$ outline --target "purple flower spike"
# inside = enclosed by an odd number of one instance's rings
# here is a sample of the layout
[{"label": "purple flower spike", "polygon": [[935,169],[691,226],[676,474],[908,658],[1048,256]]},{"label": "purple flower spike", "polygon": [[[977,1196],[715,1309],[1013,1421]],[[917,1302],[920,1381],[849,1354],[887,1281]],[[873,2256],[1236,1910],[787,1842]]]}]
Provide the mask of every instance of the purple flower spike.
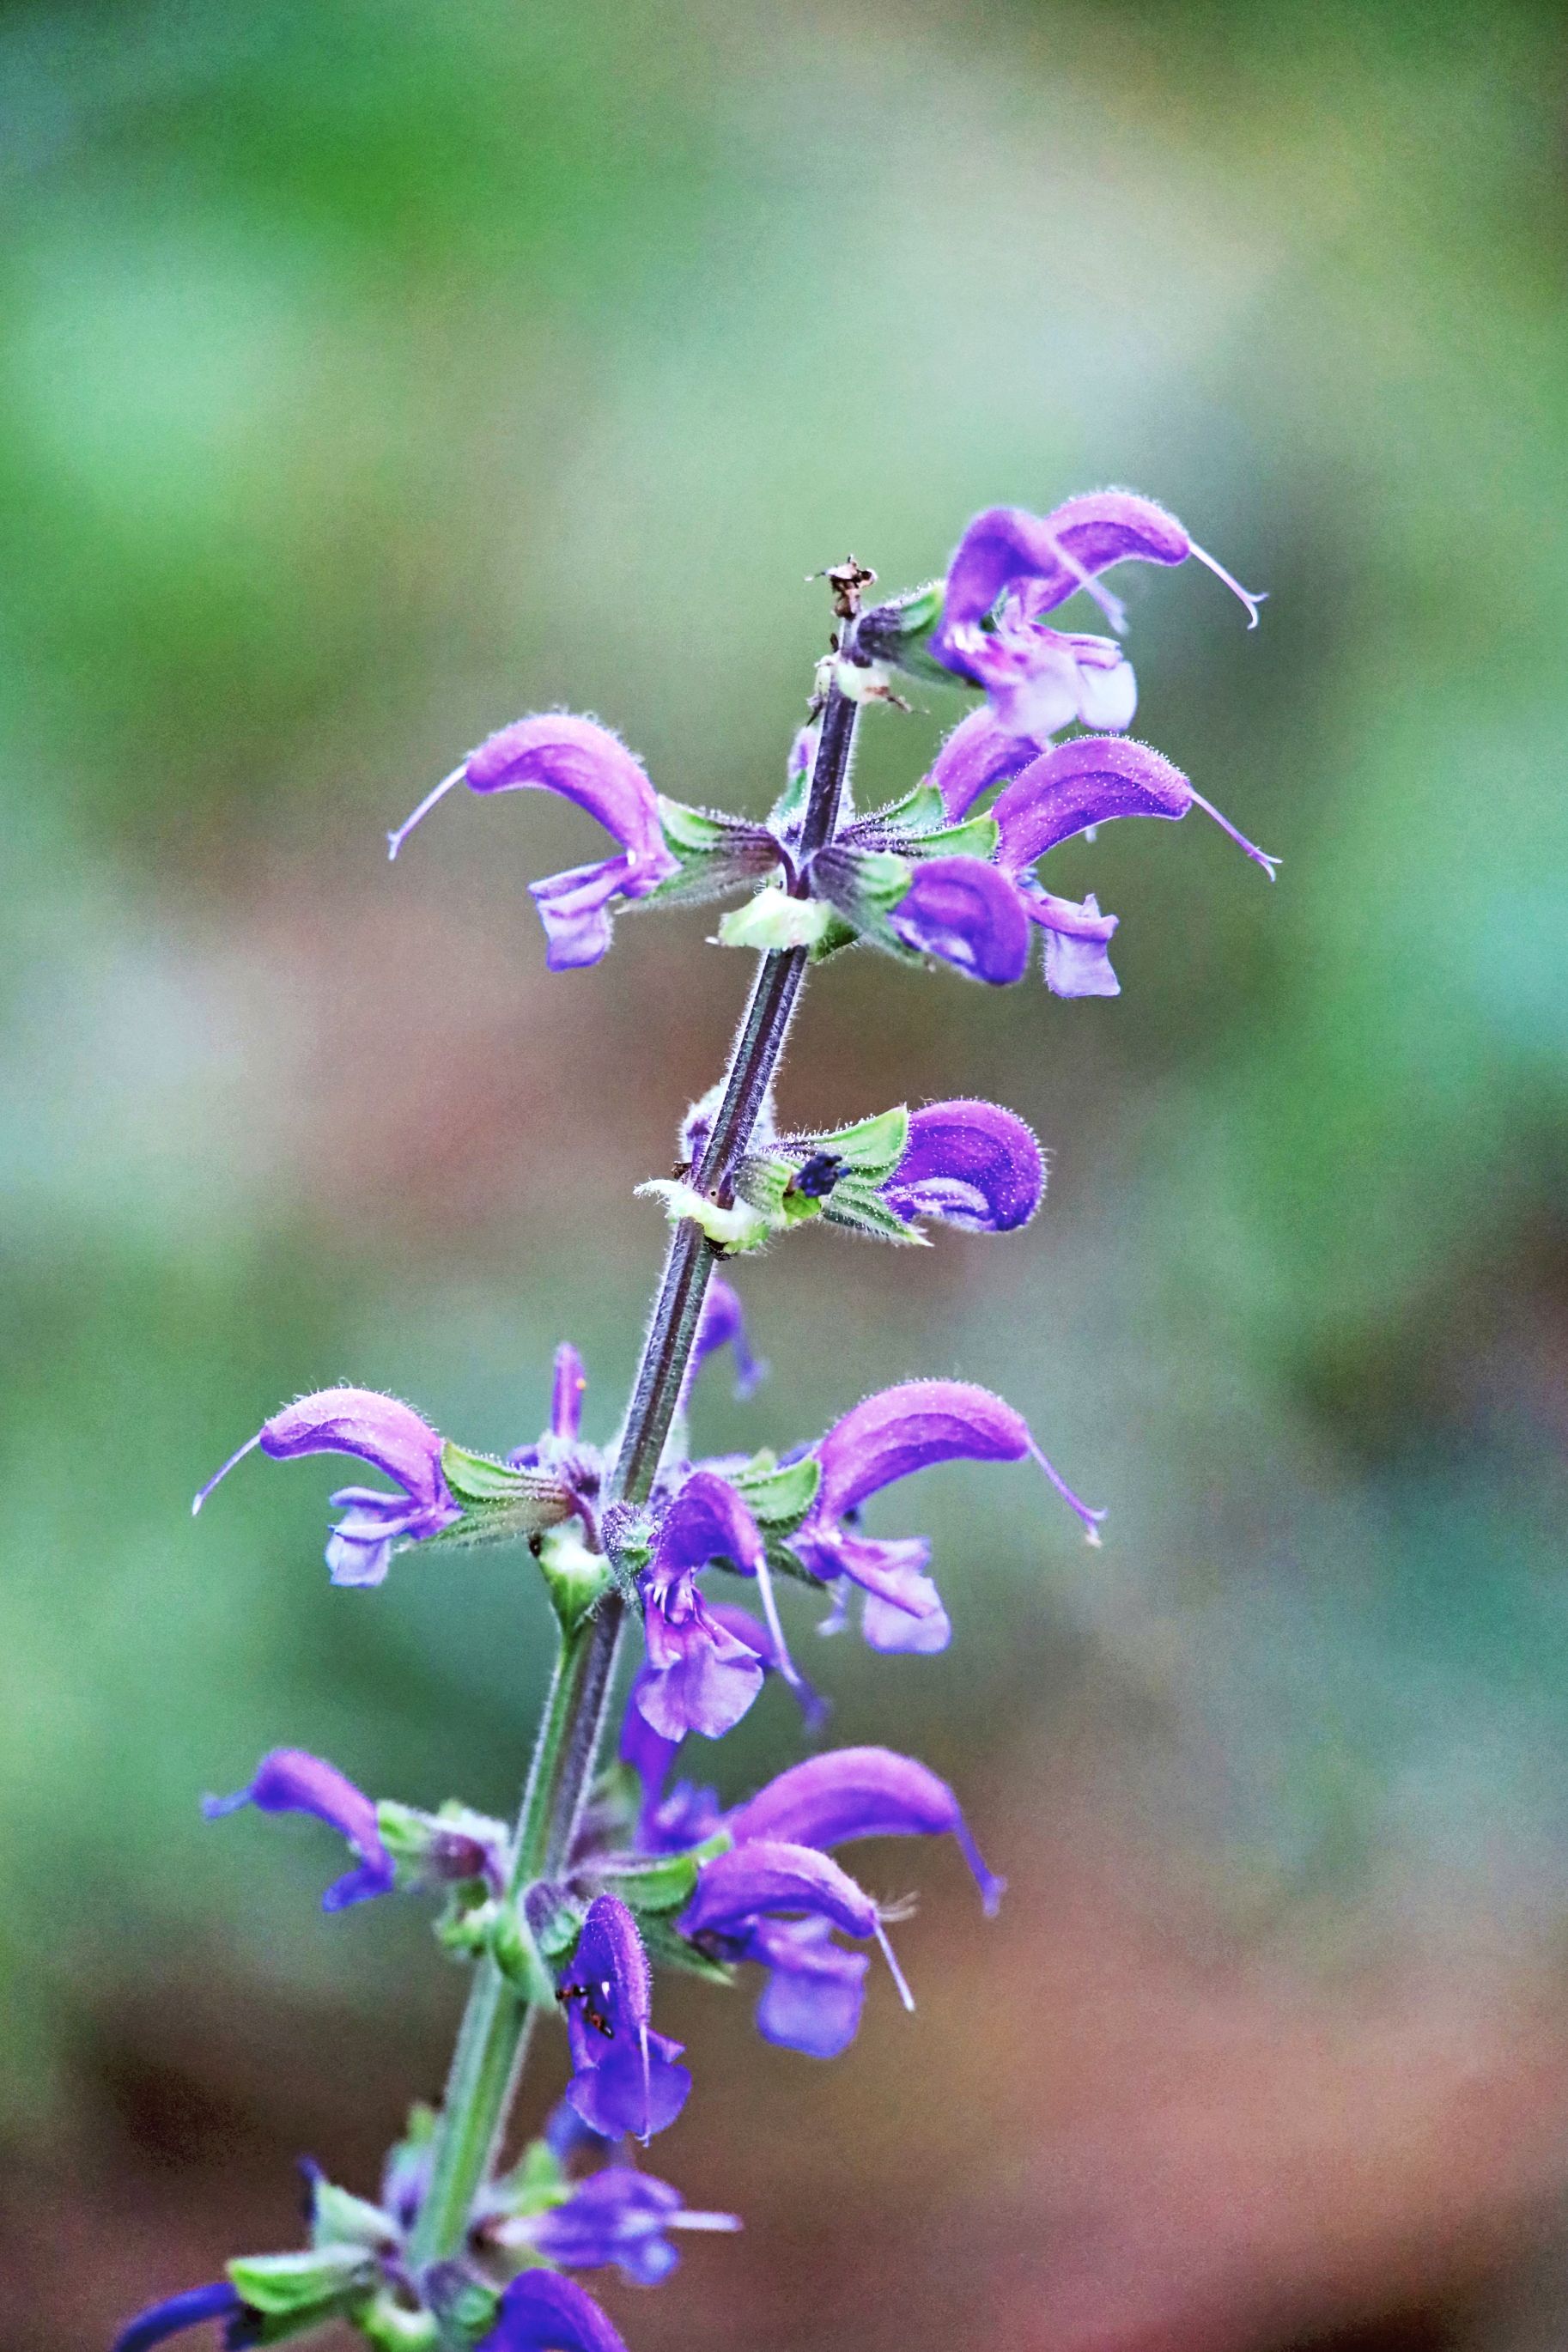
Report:
[{"label": "purple flower spike", "polygon": [[764,1668],[755,1650],[730,1632],[706,1603],[696,1584],[696,1572],[714,1559],[726,1558],[743,1574],[765,1572],[765,1552],[757,1525],[734,1488],[711,1471],[693,1472],[660,1525],[654,1555],[644,1586],[647,1667],[637,1686],[637,1704],[655,1731],[676,1740],[689,1731],[718,1738],[742,1718],[762,1686]]},{"label": "purple flower spike", "polygon": [[1012,1112],[981,1099],[964,1099],[925,1106],[911,1115],[906,1150],[892,1176],[879,1189],[890,1206],[905,1218],[932,1217],[973,1232],[999,1233],[1021,1227],[1036,1213],[1045,1189],[1045,1171],[1039,1146],[1028,1127]]},{"label": "purple flower spike", "polygon": [[551,1435],[571,1443],[580,1435],[582,1402],[586,1385],[582,1359],[576,1348],[568,1340],[557,1347],[553,1365],[550,1428]]},{"label": "purple flower spike", "polygon": [[245,2316],[246,2308],[234,2287],[226,2281],[205,2285],[165,2298],[133,2318],[115,2337],[111,2352],[145,2352],[180,2334],[211,2321],[225,2321],[226,2341],[229,2324]]},{"label": "purple flower spike", "polygon": [[737,1845],[752,1840],[777,1841],[826,1849],[862,1838],[912,1834],[953,1834],[973,1873],[987,1916],[994,1915],[1006,1883],[989,1871],[971,1834],[953,1790],[921,1763],[880,1747],[866,1747],[828,1751],[788,1769],[727,1817]]},{"label": "purple flower spike", "polygon": [[996,858],[1003,871],[1018,876],[1057,845],[1098,824],[1126,815],[1181,819],[1194,805],[1203,808],[1273,880],[1279,860],[1259,850],[1193,788],[1186,777],[1157,751],[1121,737],[1089,736],[1051,749],[1031,763],[999,795],[991,811],[1002,830]]},{"label": "purple flower spike", "polygon": [[442,1439],[409,1406],[378,1392],[340,1388],[308,1395],[277,1413],[202,1487],[192,1506],[195,1513],[233,1466],[257,1446],[276,1460],[321,1452],[348,1454],[368,1461],[405,1488],[402,1497],[358,1487],[342,1489],[331,1499],[345,1512],[328,1542],[326,1557],[334,1584],[372,1585],[383,1581],[395,1544],[433,1535],[462,1516],[441,1471]]},{"label": "purple flower spike", "polygon": [[539,2268],[531,2268],[513,2280],[502,2294],[494,2328],[483,2339],[479,2352],[627,2352],[623,2339],[596,2302],[572,2281]]},{"label": "purple flower spike", "polygon": [[572,1966],[563,1978],[558,1997],[566,2008],[574,2072],[565,2095],[583,2120],[606,2138],[630,2134],[644,2141],[675,2120],[691,2088],[689,2072],[676,2063],[683,2045],[650,2030],[652,1976],[632,1914],[615,1896],[600,1895],[590,1905]]},{"label": "purple flower spike", "polygon": [[635,2284],[650,2286],[659,2283],[677,2268],[680,2257],[665,2234],[673,2229],[733,2232],[742,2227],[739,2217],[724,2213],[687,2211],[679,2191],[669,2184],[626,2166],[610,2166],[590,2176],[577,2187],[569,2200],[548,2213],[532,2227],[532,2244],[552,2262],[569,2269],[603,2267],[614,2263]]},{"label": "purple flower spike", "polygon": [[427,796],[388,841],[394,858],[412,828],[459,781],[480,793],[522,788],[552,791],[584,808],[621,845],[621,855],[530,886],[548,937],[547,961],[552,971],[574,969],[598,961],[607,950],[611,938],[610,902],[641,898],[678,870],[679,862],[665,845],[655,789],[641,765],[614,735],[593,720],[563,712],[521,719],[491,736]]},{"label": "purple flower spike", "polygon": [[322,1908],[331,1913],[392,1891],[395,1874],[394,1862],[381,1838],[375,1804],[331,1764],[303,1750],[283,1748],[264,1757],[251,1783],[228,1797],[203,1799],[203,1811],[208,1819],[222,1818],[250,1803],[267,1813],[299,1812],[310,1815],[343,1835],[360,1864],[335,1882],[322,1896]]},{"label": "purple flower spike", "polygon": [[1016,891],[996,869],[975,856],[956,856],[931,859],[917,865],[910,888],[889,915],[891,929],[907,947],[944,960],[970,976],[995,986],[1020,980],[1028,963],[1029,929]]}]

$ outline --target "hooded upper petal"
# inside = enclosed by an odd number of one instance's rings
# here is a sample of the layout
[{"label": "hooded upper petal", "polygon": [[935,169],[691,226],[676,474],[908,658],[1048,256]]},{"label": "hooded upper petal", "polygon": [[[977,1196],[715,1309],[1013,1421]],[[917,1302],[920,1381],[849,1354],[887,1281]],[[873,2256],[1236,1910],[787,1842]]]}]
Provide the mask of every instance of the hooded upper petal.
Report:
[{"label": "hooded upper petal", "polygon": [[[1182,523],[1155,502],[1129,492],[1113,490],[1075,497],[1041,518],[1021,508],[992,508],[976,516],[966,530],[948,570],[942,620],[931,645],[938,658],[963,671],[963,652],[952,645],[953,632],[977,627],[1006,590],[1027,583],[1034,614],[1052,610],[1115,563],[1132,560],[1169,566],[1182,563],[1194,549]],[[1106,608],[1120,618],[1114,600],[1105,599]]]},{"label": "hooded upper petal", "polygon": [[737,1846],[703,1865],[694,1896],[681,1921],[688,1935],[743,1936],[754,1920],[768,1914],[811,1915],[861,1938],[876,1935],[879,1917],[874,1901],[828,1856],[811,1847],[784,1841],[758,1839]]},{"label": "hooded upper petal", "polygon": [[530,2268],[510,2283],[501,2296],[495,2326],[483,2339],[479,2352],[627,2352],[623,2339],[595,2299],[574,2282],[544,2269]]},{"label": "hooded upper petal", "polygon": [[627,2166],[613,2165],[600,2169],[574,2187],[571,2199],[544,2215],[532,2228],[532,2243],[552,2262],[569,2268],[616,2265],[636,2284],[657,2284],[678,2266],[679,2257],[665,2233],[673,2229],[739,2230],[739,2217],[720,2213],[687,2213],[679,2191],[668,2183]]},{"label": "hooded upper petal", "polygon": [[971,1866],[988,1912],[994,1910],[1005,1884],[987,1869],[969,1832],[954,1791],[917,1760],[879,1746],[830,1750],[789,1768],[728,1816],[727,1824],[738,1844],[758,1839],[826,1848],[861,1838],[912,1834],[953,1834]]},{"label": "hooded upper petal", "polygon": [[972,1230],[996,1233],[1020,1227],[1034,1215],[1045,1191],[1045,1169],[1038,1143],[1027,1125],[1012,1111],[983,1100],[972,1098],[927,1105],[910,1115],[907,1147],[893,1175],[879,1188],[891,1207],[909,1219],[929,1216]]},{"label": "hooded upper petal", "polygon": [[934,1464],[953,1459],[1018,1460],[1030,1450],[1028,1424],[1005,1400],[972,1383],[946,1381],[918,1381],[895,1385],[867,1399],[833,1424],[816,1448],[823,1474],[812,1517],[823,1520],[836,1519],[888,1486]]},{"label": "hooded upper petal", "polygon": [[996,858],[1004,871],[1017,875],[1058,844],[1095,825],[1126,815],[1181,819],[1194,803],[1187,778],[1159,752],[1121,736],[1091,736],[1052,748],[1032,762],[1002,792],[991,811],[1002,831]]},{"label": "hooded upper petal", "polygon": [[335,1882],[322,1896],[322,1908],[330,1912],[392,1891],[395,1875],[394,1862],[382,1839],[375,1803],[329,1762],[302,1750],[281,1748],[264,1756],[250,1784],[227,1797],[204,1799],[203,1809],[208,1818],[221,1818],[247,1804],[269,1813],[300,1812],[317,1819],[343,1836],[358,1858],[359,1866]]},{"label": "hooded upper petal", "polygon": [[516,789],[545,789],[571,801],[595,817],[623,847],[639,881],[638,895],[675,870],[677,862],[665,845],[656,790],[640,762],[612,732],[590,719],[567,713],[547,713],[521,719],[495,732],[468,755],[462,775],[471,789],[480,793]]}]

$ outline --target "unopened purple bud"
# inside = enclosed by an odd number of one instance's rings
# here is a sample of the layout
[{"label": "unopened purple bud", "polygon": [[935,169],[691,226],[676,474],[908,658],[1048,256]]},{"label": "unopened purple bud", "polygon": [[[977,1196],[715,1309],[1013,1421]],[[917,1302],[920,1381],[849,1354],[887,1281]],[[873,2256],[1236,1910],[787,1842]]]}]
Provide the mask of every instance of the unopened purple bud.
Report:
[{"label": "unopened purple bud", "polygon": [[913,1221],[926,1215],[972,1231],[995,1233],[1016,1229],[1034,1216],[1045,1192],[1045,1167],[1037,1141],[1023,1119],[1001,1107],[976,1098],[931,1104],[910,1114],[908,1145],[893,1174],[879,1190],[900,1215]]},{"label": "unopened purple bud", "polygon": [[973,856],[958,856],[929,859],[917,865],[909,890],[889,913],[889,926],[905,946],[947,961],[968,976],[994,985],[1007,985],[1021,979],[1027,964],[1030,932],[1016,890],[998,869]]}]

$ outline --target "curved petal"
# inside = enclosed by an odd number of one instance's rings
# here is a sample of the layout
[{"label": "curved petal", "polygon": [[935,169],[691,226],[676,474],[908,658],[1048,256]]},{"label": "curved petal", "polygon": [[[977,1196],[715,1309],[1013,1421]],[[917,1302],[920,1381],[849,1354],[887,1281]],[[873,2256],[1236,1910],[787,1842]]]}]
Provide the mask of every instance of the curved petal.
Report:
[{"label": "curved petal", "polygon": [[1194,803],[1193,790],[1182,772],[1154,750],[1121,736],[1092,736],[1054,747],[1032,762],[999,796],[992,811],[1002,831],[996,862],[1008,875],[1021,874],[1050,848],[1093,826],[1125,815],[1181,819]]},{"label": "curved petal", "polygon": [[515,789],[545,789],[571,801],[595,818],[628,854],[633,883],[625,895],[640,895],[676,870],[677,861],[666,847],[655,790],[643,767],[613,733],[592,719],[567,713],[548,713],[522,719],[495,732],[468,755],[463,772],[468,787],[479,793]]},{"label": "curved petal", "polygon": [[[954,633],[979,625],[1006,589],[1029,583],[1034,613],[1055,609],[1080,587],[1090,590],[1098,573],[1126,559],[1176,566],[1194,551],[1182,523],[1154,502],[1129,492],[1112,490],[1070,499],[1042,518],[1020,508],[991,508],[974,518],[966,530],[948,570],[942,621],[931,640],[937,658],[964,672],[963,652],[952,645]],[[1120,605],[1101,593],[1096,596],[1115,622],[1121,623]]]},{"label": "curved petal", "polygon": [[246,2309],[236,2289],[226,2281],[209,2284],[163,2299],[134,2317],[116,2336],[110,2352],[146,2352],[174,2336],[209,2321],[233,2321]]},{"label": "curved petal", "polygon": [[757,1840],[733,1848],[702,1866],[696,1893],[680,1923],[687,1935],[742,1933],[759,1916],[771,1913],[814,1916],[861,1938],[877,1934],[878,1912],[872,1900],[837,1864],[813,1848],[786,1842]]},{"label": "curved petal", "polygon": [[983,1100],[971,1098],[927,1105],[910,1115],[907,1147],[893,1174],[880,1188],[884,1198],[903,1217],[929,1216],[972,1230],[994,1233],[1016,1229],[1034,1216],[1045,1192],[1045,1168],[1039,1146],[1030,1128],[1012,1111]]},{"label": "curved petal", "polygon": [[912,1834],[954,1834],[970,1865],[988,1912],[994,1910],[1003,1885],[980,1857],[953,1790],[919,1761],[878,1746],[840,1749],[815,1756],[785,1770],[727,1817],[736,1843],[762,1838],[829,1849],[860,1838]]},{"label": "curved petal", "polygon": [[900,1383],[864,1401],[835,1423],[816,1447],[823,1475],[812,1517],[834,1520],[889,1485],[934,1464],[955,1459],[1018,1461],[1030,1450],[1030,1433],[1025,1419],[1001,1399],[975,1384],[941,1380]]},{"label": "curved petal", "polygon": [[322,1896],[322,1909],[331,1912],[392,1891],[395,1875],[394,1861],[382,1840],[375,1804],[331,1764],[305,1751],[282,1748],[264,1757],[250,1785],[225,1798],[204,1798],[202,1809],[208,1819],[221,1818],[247,1804],[268,1813],[298,1812],[310,1815],[342,1835],[359,1859],[360,1866],[338,1880]]},{"label": "curved petal", "polygon": [[479,2352],[627,2352],[623,2339],[596,2302],[571,2280],[538,2267],[527,2269],[508,2286],[501,2296],[495,2326],[483,2339]]},{"label": "curved petal", "polygon": [[626,1906],[614,1896],[600,1895],[590,1905],[571,1965],[563,1973],[560,1996],[567,2010],[574,2073],[565,2095],[584,2120],[607,2138],[628,2133],[645,2138],[675,2119],[691,2088],[689,2072],[677,2063],[682,2045],[650,2031],[651,1972],[634,1918]]},{"label": "curved petal", "polygon": [[944,740],[924,782],[937,787],[950,819],[960,820],[986,791],[1018,773],[1043,748],[1017,733],[1002,729],[986,705],[971,711]]},{"label": "curved petal", "polygon": [[734,1286],[717,1274],[710,1277],[687,1376],[687,1390],[707,1358],[727,1344],[733,1349],[735,1395],[742,1400],[749,1397],[766,1374],[767,1365],[752,1354],[747,1340],[742,1303]]},{"label": "curved petal", "polygon": [[889,913],[889,925],[905,946],[942,959],[970,976],[994,985],[1010,984],[1021,978],[1027,965],[1029,928],[1009,878],[979,858],[961,856],[932,859],[918,864],[909,890]]}]

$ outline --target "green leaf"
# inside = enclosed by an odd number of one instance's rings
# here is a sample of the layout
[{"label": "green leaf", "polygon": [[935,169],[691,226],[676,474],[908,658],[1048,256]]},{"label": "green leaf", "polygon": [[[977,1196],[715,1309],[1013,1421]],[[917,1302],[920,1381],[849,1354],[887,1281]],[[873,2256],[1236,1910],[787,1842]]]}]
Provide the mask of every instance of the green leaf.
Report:
[{"label": "green leaf", "polygon": [[379,2282],[378,2263],[362,2244],[326,2245],[299,2252],[237,2258],[226,2264],[229,2279],[247,2305],[259,2314],[287,2318],[335,2315],[346,2301],[372,2292]]},{"label": "green leaf", "polygon": [[889,1175],[902,1159],[908,1144],[910,1116],[907,1107],[901,1105],[843,1129],[802,1139],[810,1152],[824,1151],[836,1154],[854,1176],[878,1181]]},{"label": "green leaf", "polygon": [[661,794],[658,796],[659,821],[667,846],[681,858],[709,856],[731,846],[737,829],[734,820],[674,801]]},{"label": "green leaf", "polygon": [[742,1494],[752,1516],[763,1530],[788,1530],[799,1525],[815,1500],[821,1480],[821,1463],[810,1454],[785,1466],[778,1467],[770,1454],[760,1454],[732,1478],[731,1482]]},{"label": "green leaf", "polygon": [[700,1845],[679,1853],[601,1867],[598,1874],[605,1891],[612,1892],[642,1918],[645,1914],[669,1916],[685,1908],[695,1892],[700,1866],[731,1847],[733,1842],[729,1831],[721,1831]]},{"label": "green leaf", "polygon": [[437,2324],[430,2313],[410,2310],[396,2301],[390,2291],[384,2291],[372,2304],[354,2315],[354,2325],[377,2352],[435,2352],[438,2342]]},{"label": "green leaf", "polygon": [[538,1472],[517,1469],[493,1457],[476,1454],[447,1440],[443,1443],[441,1460],[443,1475],[457,1501],[468,1505],[533,1503],[548,1510],[550,1517],[540,1519],[541,1526],[566,1515],[565,1510],[552,1507],[563,1497],[569,1510],[570,1497],[559,1481]]},{"label": "green leaf", "polygon": [[384,2209],[320,2177],[311,2184],[311,2240],[315,2249],[362,2246],[371,2251],[395,2245],[397,2227]]},{"label": "green leaf", "polygon": [[529,2217],[552,2209],[569,2199],[574,2191],[563,2167],[544,2138],[530,2142],[516,2164],[493,2183],[487,2200],[510,2217]]},{"label": "green leaf", "polygon": [[907,1245],[928,1245],[925,1235],[898,1214],[871,1185],[855,1178],[841,1181],[823,1202],[823,1215],[828,1223],[879,1239]]},{"label": "green leaf", "polygon": [[710,1983],[730,1987],[736,1981],[734,1969],[726,1963],[713,1959],[676,1931],[665,1919],[655,1914],[639,1921],[645,1948],[655,1967],[666,1967],[698,1977]]},{"label": "green leaf", "polygon": [[1000,841],[1000,824],[991,814],[982,814],[923,834],[910,846],[910,855],[921,856],[973,856],[989,863]]},{"label": "green leaf", "polygon": [[855,887],[857,898],[871,915],[885,915],[907,895],[913,873],[908,859],[889,850],[865,850],[855,855]]}]

